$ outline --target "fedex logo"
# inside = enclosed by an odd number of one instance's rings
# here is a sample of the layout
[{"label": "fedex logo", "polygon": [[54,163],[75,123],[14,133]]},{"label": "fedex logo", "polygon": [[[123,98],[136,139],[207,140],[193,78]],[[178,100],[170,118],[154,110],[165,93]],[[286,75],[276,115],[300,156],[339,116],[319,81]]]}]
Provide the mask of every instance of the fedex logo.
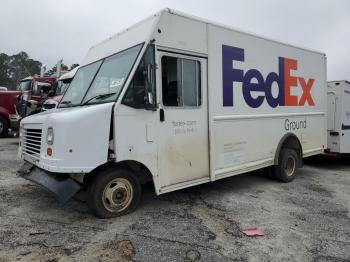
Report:
[{"label": "fedex logo", "polygon": [[[291,76],[292,71],[298,70],[298,61],[290,58],[279,57],[278,60],[279,72],[270,72],[265,78],[258,69],[251,69],[245,72],[243,70],[235,68],[234,61],[245,62],[245,54],[244,49],[231,46],[223,45],[222,50],[223,76],[223,107],[234,106],[233,97],[233,85],[236,81],[242,83],[243,96],[247,104],[253,108],[257,108],[261,106],[265,99],[269,105],[274,108],[278,106],[303,106],[306,104],[313,107],[315,104],[311,95],[311,89],[314,83],[314,79],[306,79],[302,77]],[[301,96],[292,95],[292,88],[301,88],[303,92]],[[278,85],[278,94],[275,98],[272,93],[272,86],[274,82]],[[253,97],[252,93],[256,93]]]}]

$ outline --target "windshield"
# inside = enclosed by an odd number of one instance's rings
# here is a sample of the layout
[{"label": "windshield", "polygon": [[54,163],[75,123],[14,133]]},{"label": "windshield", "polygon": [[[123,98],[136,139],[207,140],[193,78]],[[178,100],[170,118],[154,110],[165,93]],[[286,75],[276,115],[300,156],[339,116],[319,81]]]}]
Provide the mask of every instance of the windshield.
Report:
[{"label": "windshield", "polygon": [[46,94],[52,89],[51,84],[43,82],[35,82],[33,90],[33,95],[39,96],[45,94]]},{"label": "windshield", "polygon": [[59,107],[75,106],[86,103],[87,104],[107,102],[115,101],[123,87],[126,79],[137,57],[142,46],[142,44],[136,46],[123,51],[101,60],[80,68],[73,79],[62,100]]},{"label": "windshield", "polygon": [[73,79],[69,79],[65,80],[62,80],[58,81],[58,83],[55,94],[57,96],[63,95],[65,91],[66,91],[70,84],[72,80]]},{"label": "windshield", "polygon": [[19,91],[29,91],[31,87],[31,80],[24,80],[26,81],[22,81],[18,84],[17,89]]}]

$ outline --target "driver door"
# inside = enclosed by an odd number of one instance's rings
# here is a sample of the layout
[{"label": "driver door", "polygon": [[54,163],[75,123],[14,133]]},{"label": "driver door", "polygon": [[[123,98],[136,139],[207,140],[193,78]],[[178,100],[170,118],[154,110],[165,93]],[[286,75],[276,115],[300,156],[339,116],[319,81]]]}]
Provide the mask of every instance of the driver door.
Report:
[{"label": "driver door", "polygon": [[163,52],[158,52],[157,55],[157,83],[159,84],[160,102],[159,137],[159,151],[158,155],[160,191],[167,191],[167,187],[181,187],[181,185],[203,182],[209,179],[208,124],[207,87],[207,59],[185,55]]}]

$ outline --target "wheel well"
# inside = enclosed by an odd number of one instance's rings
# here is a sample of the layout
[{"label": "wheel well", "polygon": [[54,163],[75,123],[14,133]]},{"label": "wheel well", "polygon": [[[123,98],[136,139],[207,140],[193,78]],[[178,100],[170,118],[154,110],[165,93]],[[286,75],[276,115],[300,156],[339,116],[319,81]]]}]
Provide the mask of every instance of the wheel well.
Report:
[{"label": "wheel well", "polygon": [[282,149],[287,148],[295,150],[297,153],[299,158],[298,165],[300,167],[301,167],[303,162],[302,159],[303,153],[301,144],[298,138],[295,134],[290,133],[283,136],[278,145],[275,155],[274,161],[274,165],[278,165],[279,157],[280,153]]},{"label": "wheel well", "polygon": [[84,176],[83,184],[87,184],[91,181],[93,177],[97,175],[100,171],[112,168],[123,168],[128,169],[135,173],[138,177],[140,181],[141,184],[144,184],[150,181],[153,181],[153,177],[151,173],[147,167],[141,163],[136,161],[130,160],[126,160],[117,163],[110,161],[98,167],[89,173]]},{"label": "wheel well", "polygon": [[5,115],[0,113],[0,117],[4,118],[7,123],[9,128],[10,128],[10,122],[7,116],[5,116]]}]

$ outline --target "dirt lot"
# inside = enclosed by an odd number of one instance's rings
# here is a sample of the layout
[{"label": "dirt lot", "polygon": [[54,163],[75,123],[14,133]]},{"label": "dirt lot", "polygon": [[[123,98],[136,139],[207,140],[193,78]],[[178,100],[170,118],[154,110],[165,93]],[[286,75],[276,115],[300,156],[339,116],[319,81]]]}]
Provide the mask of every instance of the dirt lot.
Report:
[{"label": "dirt lot", "polygon": [[[17,157],[17,139],[0,139],[0,261],[142,261],[350,261],[350,159],[339,160],[320,158],[310,159],[299,173],[297,178],[293,183],[285,184],[269,180],[257,172],[246,174],[204,185],[160,196],[154,195],[151,184],[144,187],[144,197],[139,209],[134,213],[124,217],[107,220],[97,219],[89,214],[85,203],[77,199],[62,207],[53,197],[40,187],[17,177],[15,173],[22,163]],[[240,233],[240,228],[249,226],[259,227],[266,234],[262,237],[250,238]]]}]

